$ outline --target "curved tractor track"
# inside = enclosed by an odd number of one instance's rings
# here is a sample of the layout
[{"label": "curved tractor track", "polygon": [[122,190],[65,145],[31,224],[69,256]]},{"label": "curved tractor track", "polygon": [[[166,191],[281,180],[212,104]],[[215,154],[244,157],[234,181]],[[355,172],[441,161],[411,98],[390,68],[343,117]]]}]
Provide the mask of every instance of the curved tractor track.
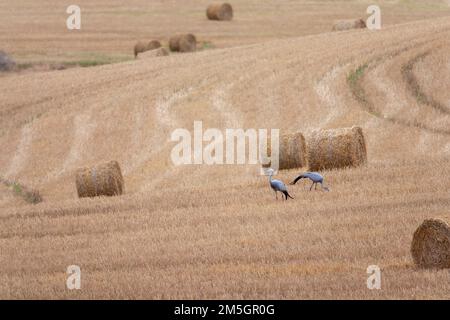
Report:
[{"label": "curved tractor track", "polygon": [[[416,77],[413,72],[414,65],[419,61],[431,54],[432,50],[439,50],[443,45],[431,45],[432,49],[426,49],[427,51],[419,53],[408,59],[404,64],[400,64],[401,78],[407,92],[414,100],[408,104],[400,98],[400,93],[394,92],[392,92],[393,88],[398,88],[399,84],[397,83],[393,86],[386,86],[386,82],[390,81],[389,76],[385,75],[381,79],[378,73],[378,69],[382,69],[386,63],[392,64],[392,59],[397,58],[408,53],[420,51],[420,46],[428,47],[431,46],[427,43],[406,47],[401,49],[376,58],[360,66],[349,75],[348,80],[349,85],[355,98],[364,109],[372,115],[387,121],[404,126],[417,128],[437,134],[450,135],[450,129],[443,129],[449,127],[449,123],[440,128],[427,124],[420,120],[420,117],[409,119],[402,118],[405,107],[411,108],[413,104],[429,109],[433,112],[434,117],[443,117],[449,121],[450,111],[445,106],[425,94],[418,83]],[[396,115],[387,115],[382,112],[370,98],[371,93],[365,89],[363,83],[365,79],[374,82],[380,91],[384,92],[386,99],[404,107],[396,110]],[[398,69],[399,62],[393,67]],[[393,69],[388,69],[391,74]],[[387,111],[393,111],[392,107]],[[404,96],[406,92],[401,92]],[[442,120],[432,122],[437,123]]]},{"label": "curved tractor track", "polygon": [[[419,270],[413,267],[409,249],[412,234],[419,223],[431,216],[449,221],[450,159],[450,137],[448,40],[450,36],[450,19],[440,18],[387,27],[380,31],[356,30],[272,41],[254,45],[145,59],[93,68],[6,76],[0,80],[0,90],[6,93],[0,114],[7,128],[0,133],[0,175],[23,182],[40,191],[45,201],[35,206],[13,201],[0,188],[0,246],[2,250],[0,269],[0,298],[229,298],[233,299],[332,298],[446,298],[449,291],[448,272]],[[331,192],[308,192],[301,183],[288,189],[295,199],[283,202],[274,200],[266,178],[259,175],[259,167],[254,165],[174,166],[170,159],[170,133],[179,127],[191,130],[196,120],[202,120],[204,128],[280,129],[281,133],[358,125],[363,127],[367,139],[369,164],[365,167],[324,172]],[[77,199],[73,174],[75,168],[113,159],[120,162],[124,174],[126,195],[110,198]],[[67,265],[78,264],[83,272],[83,289],[75,292],[64,289]],[[383,290],[366,290],[366,269],[373,263],[383,269]],[[280,172],[279,179],[289,181],[303,169]]]}]

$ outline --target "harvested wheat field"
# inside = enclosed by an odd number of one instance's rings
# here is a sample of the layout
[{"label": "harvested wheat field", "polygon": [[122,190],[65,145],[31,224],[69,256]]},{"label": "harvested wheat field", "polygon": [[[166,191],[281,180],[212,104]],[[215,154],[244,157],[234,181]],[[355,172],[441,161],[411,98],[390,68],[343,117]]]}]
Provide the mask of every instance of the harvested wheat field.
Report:
[{"label": "harvested wheat field", "polygon": [[[447,1],[382,1],[383,28],[377,32],[364,29],[331,32],[333,21],[363,17],[369,1],[324,1],[250,0],[233,2],[233,20],[222,23],[207,20],[204,13],[209,1],[79,1],[86,9],[82,30],[71,33],[58,25],[66,16],[64,11],[57,12],[56,0],[8,2],[1,6],[0,48],[20,63],[69,61],[97,57],[116,63],[88,68],[7,72],[0,75],[0,176],[39,191],[43,201],[32,205],[9,193],[10,189],[0,184],[0,298],[84,299],[231,299],[448,299],[450,295],[450,269],[429,269],[416,266],[410,252],[413,234],[426,218],[450,222],[450,11]],[[368,161],[362,166],[321,171],[331,192],[309,191],[309,183],[303,180],[287,189],[295,199],[277,201],[258,165],[173,165],[171,133],[181,127],[193,132],[194,121],[202,121],[204,128],[264,128],[309,135],[316,130],[361,127],[364,133]],[[119,164],[125,188],[121,196],[77,198],[76,173],[79,168],[91,168],[114,159]],[[144,59],[133,59],[133,47],[139,39],[160,39],[165,48],[171,35],[195,33],[199,46],[206,41],[215,44],[215,49]],[[81,266],[81,290],[66,289],[67,266]],[[368,265],[381,267],[381,290],[367,289]],[[275,177],[287,183],[307,168],[283,170]]]}]

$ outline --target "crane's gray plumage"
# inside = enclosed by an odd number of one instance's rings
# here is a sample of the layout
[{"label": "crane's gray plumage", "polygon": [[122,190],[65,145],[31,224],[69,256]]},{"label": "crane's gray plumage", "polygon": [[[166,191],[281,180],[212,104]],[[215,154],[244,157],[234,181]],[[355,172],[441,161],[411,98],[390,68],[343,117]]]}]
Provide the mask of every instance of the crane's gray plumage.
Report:
[{"label": "crane's gray plumage", "polygon": [[273,169],[268,169],[267,172],[269,176],[269,180],[270,186],[274,191],[276,195],[276,200],[277,198],[277,192],[281,192],[285,197],[285,201],[286,200],[289,198],[294,199],[288,192],[286,185],[281,181],[272,178],[274,171]]},{"label": "crane's gray plumage", "polygon": [[311,185],[310,190],[310,192],[315,184],[315,189],[317,189],[317,184],[320,183],[323,190],[328,191],[329,191],[329,188],[325,186],[324,185],[323,183],[324,179],[322,175],[316,172],[307,172],[300,175],[294,180],[289,184],[293,185],[296,184],[298,181],[304,178],[306,179],[310,179],[312,181],[312,185]]}]

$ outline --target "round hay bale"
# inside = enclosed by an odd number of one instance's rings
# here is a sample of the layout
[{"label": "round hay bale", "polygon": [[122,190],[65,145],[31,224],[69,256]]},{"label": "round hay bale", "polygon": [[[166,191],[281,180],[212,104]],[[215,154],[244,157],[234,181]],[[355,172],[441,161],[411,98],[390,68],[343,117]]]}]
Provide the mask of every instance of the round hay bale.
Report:
[{"label": "round hay bale", "polygon": [[315,131],[307,138],[308,152],[308,157],[309,171],[317,171],[336,168],[357,167],[367,162],[367,153],[365,140],[362,128],[358,127],[344,128],[329,130],[323,130]]},{"label": "round hay bale", "polygon": [[161,47],[159,48],[145,52],[139,55],[140,60],[142,57],[143,59],[150,58],[165,56],[167,56],[169,55],[169,51],[165,48]]},{"label": "round hay bale", "polygon": [[414,233],[411,248],[411,253],[415,264],[422,268],[450,268],[450,226],[445,222],[438,219],[427,219],[422,223]]},{"label": "round hay bale", "polygon": [[[285,134],[280,137],[279,146],[279,170],[307,167],[307,153],[306,142],[304,137],[302,133],[298,132],[297,133]],[[267,148],[267,155],[271,157],[271,144],[269,140]],[[267,164],[262,167],[270,167],[271,163]]]},{"label": "round hay bale", "polygon": [[161,45],[160,41],[156,40],[151,40],[147,45],[146,51],[147,50],[152,50],[157,49],[161,47]]},{"label": "round hay bale", "polygon": [[362,19],[352,19],[348,20],[341,20],[334,23],[332,30],[335,31],[341,31],[353,29],[361,29],[366,28],[366,24],[364,20]]},{"label": "round hay bale", "polygon": [[148,44],[145,43],[141,41],[139,41],[135,44],[134,48],[134,52],[135,58],[139,55],[137,54],[147,51]]},{"label": "round hay bale", "polygon": [[10,71],[14,69],[16,65],[15,61],[7,54],[5,52],[1,51],[0,52],[0,71]]},{"label": "round hay bale", "polygon": [[233,16],[233,9],[231,5],[227,3],[213,3],[208,6],[206,12],[207,17],[209,20],[228,21],[232,20]]},{"label": "round hay bale", "polygon": [[81,168],[76,171],[76,185],[79,198],[85,197],[108,196],[112,196],[121,195],[124,190],[124,182],[120,167],[117,161],[111,161],[106,163],[100,164],[90,168]]},{"label": "round hay bale", "polygon": [[196,37],[192,34],[185,34],[181,35],[177,35],[169,39],[169,47],[171,51],[178,52],[191,52],[196,51]]}]

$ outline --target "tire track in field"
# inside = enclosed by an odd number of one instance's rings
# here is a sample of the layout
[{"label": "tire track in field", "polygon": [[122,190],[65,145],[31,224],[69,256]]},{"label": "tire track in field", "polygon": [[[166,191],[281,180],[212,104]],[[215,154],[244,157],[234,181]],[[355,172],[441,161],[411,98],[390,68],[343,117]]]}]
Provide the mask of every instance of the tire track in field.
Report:
[{"label": "tire track in field", "polygon": [[[370,114],[384,121],[389,121],[389,122],[407,127],[424,130],[435,134],[450,135],[450,130],[431,127],[415,119],[411,120],[406,120],[398,118],[395,116],[389,116],[380,112],[369,98],[362,84],[362,81],[366,75],[366,71],[376,69],[387,60],[398,56],[404,52],[418,48],[417,44],[413,46],[408,46],[393,52],[389,55],[386,54],[382,56],[375,58],[363,65],[353,72],[354,75],[357,75],[355,80],[351,83],[349,82],[351,92],[361,107]],[[371,80],[379,90],[388,98],[394,99],[396,101],[391,101],[390,104],[398,102],[397,95],[389,93],[389,92],[392,87],[383,84],[384,78],[377,81]],[[434,41],[435,40],[430,40],[422,42],[419,46],[423,46]],[[392,82],[391,85],[395,85]]]},{"label": "tire track in field", "polygon": [[93,111],[91,107],[91,109],[81,114],[77,115],[73,118],[73,137],[71,146],[68,154],[60,168],[53,171],[45,177],[43,177],[40,183],[47,183],[52,180],[57,178],[71,169],[79,162],[86,147],[89,143],[89,138],[91,137],[97,126],[96,121],[92,119],[92,115]]},{"label": "tire track in field", "polygon": [[[167,147],[171,142],[171,131],[180,126],[180,121],[174,116],[173,107],[191,96],[195,92],[199,90],[207,83],[204,79],[198,86],[183,88],[170,93],[163,94],[155,103],[154,115],[159,127],[157,125],[158,134],[149,136],[144,134],[142,129],[145,125],[145,111],[141,111],[135,118],[136,123],[135,130],[133,132],[134,150],[140,150],[132,160],[132,164],[126,167],[125,174],[129,174],[157,155]],[[169,167],[163,174],[142,185],[139,191],[145,191],[152,187],[164,179],[173,174],[174,167]],[[144,138],[144,140],[139,139]]]},{"label": "tire track in field", "polygon": [[[413,71],[416,64],[424,59],[431,54],[432,50],[427,51],[419,54],[414,57],[401,67],[402,73],[403,78],[406,83],[411,95],[415,97],[418,103],[427,105],[431,107],[437,111],[445,115],[450,115],[450,110],[439,102],[435,100],[430,96],[426,95],[422,88],[421,88],[415,75]],[[440,47],[436,47],[435,49]]]},{"label": "tire track in field", "polygon": [[157,129],[159,134],[155,135],[150,133],[146,133],[146,122],[148,119],[148,115],[145,106],[136,106],[133,115],[134,125],[131,138],[132,144],[131,149],[133,155],[129,162],[124,169],[124,174],[129,174],[131,173],[162,150],[166,146],[165,142],[167,142],[171,139],[162,137],[159,135],[166,135],[170,128],[174,128],[178,125],[178,121],[173,115],[172,110],[173,106],[187,98],[191,94],[194,89],[193,87],[187,87],[176,91],[170,94],[164,94],[156,101],[154,113],[156,122],[162,127]]},{"label": "tire track in field", "polygon": [[[224,121],[225,127],[230,128],[238,128],[240,123],[239,118],[235,113],[230,111],[230,106],[226,101],[226,97],[229,91],[234,85],[235,83],[225,84],[220,85],[214,90],[212,95],[209,100],[213,109],[214,109],[223,117]],[[171,128],[176,128],[178,121],[171,115],[170,110],[174,105],[184,99],[193,92],[194,88],[190,87],[190,88],[175,92],[173,95],[158,102],[156,106],[156,117],[158,120],[166,129]],[[183,176],[199,176],[204,174],[200,166],[184,165],[180,165],[176,166],[172,165],[163,173],[144,185],[141,189],[141,191],[146,191],[171,176],[184,170],[186,172]],[[159,144],[159,148],[152,151],[152,154],[158,152],[164,148],[165,144]],[[198,91],[200,87],[204,86],[207,82],[203,81],[202,85],[194,89]],[[168,141],[170,143],[170,136]]]},{"label": "tire track in field", "polygon": [[224,121],[225,128],[241,128],[242,119],[242,115],[234,108],[228,103],[227,99],[229,92],[235,85],[235,83],[231,83],[229,84],[220,86],[215,89],[210,99],[213,109],[219,113]]},{"label": "tire track in field", "polygon": [[[175,130],[180,124],[179,120],[173,116],[173,107],[187,98],[195,91],[199,91],[199,89],[205,85],[206,80],[203,80],[199,86],[180,89],[172,93],[164,95],[157,100],[155,108],[155,118],[162,128],[158,128],[163,137],[149,145],[154,145],[153,146],[150,152],[143,152],[139,161],[142,164],[149,160],[154,156],[161,152],[171,141],[171,137],[170,130]],[[140,191],[144,192],[149,190],[162,181],[173,175],[182,169],[180,166],[172,166],[167,167],[163,173],[145,183],[140,187]],[[135,166],[136,169],[139,166]]]},{"label": "tire track in field", "polygon": [[29,123],[22,127],[21,132],[21,137],[15,154],[5,175],[6,178],[14,178],[25,166],[30,154],[30,149],[32,144],[33,138],[33,124]]},{"label": "tire track in field", "polygon": [[335,66],[322,77],[316,84],[314,88],[315,91],[323,105],[329,110],[326,116],[318,126],[319,128],[323,128],[332,121],[338,117],[342,110],[345,110],[345,102],[343,96],[336,87],[340,83],[336,80],[348,66],[348,64],[342,65]]}]

